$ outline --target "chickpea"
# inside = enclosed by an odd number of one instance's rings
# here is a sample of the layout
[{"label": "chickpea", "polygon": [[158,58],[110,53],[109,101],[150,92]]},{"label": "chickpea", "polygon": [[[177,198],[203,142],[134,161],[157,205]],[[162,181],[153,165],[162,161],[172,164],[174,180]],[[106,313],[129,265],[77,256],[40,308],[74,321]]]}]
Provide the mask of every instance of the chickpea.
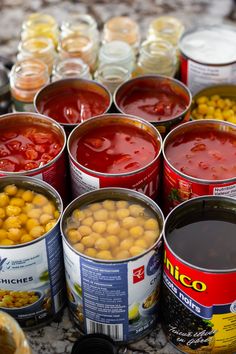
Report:
[{"label": "chickpea", "polygon": [[87,248],[84,252],[84,254],[90,257],[94,257],[92,258],[96,257],[97,253],[97,251],[93,248]]},{"label": "chickpea", "polygon": [[85,236],[81,239],[81,243],[86,247],[93,247],[94,245],[97,241],[91,236]]},{"label": "chickpea", "polygon": [[53,203],[50,202],[43,206],[42,210],[44,213],[53,215],[54,211],[55,213],[56,208]]},{"label": "chickpea", "polygon": [[78,230],[82,236],[86,236],[92,233],[92,230],[89,226],[83,225],[79,227]]},{"label": "chickpea", "polygon": [[122,250],[116,254],[115,258],[118,260],[122,259],[126,259],[130,258],[130,253],[126,250]]},{"label": "chickpea", "polygon": [[109,211],[108,217],[110,218],[108,219],[116,220],[117,215],[116,211]]},{"label": "chickpea", "polygon": [[16,216],[20,214],[21,212],[21,208],[17,206],[9,205],[7,205],[6,208],[6,215],[9,216]]},{"label": "chickpea", "polygon": [[121,220],[130,215],[130,213],[129,209],[121,208],[119,209],[118,209],[116,213],[119,220],[120,218]]},{"label": "chickpea", "polygon": [[39,225],[39,221],[38,220],[33,218],[29,218],[26,223],[26,228],[29,232],[33,227],[35,227]]},{"label": "chickpea", "polygon": [[33,218],[37,219],[41,216],[42,212],[40,208],[34,208],[30,210],[29,211],[27,214],[27,215],[29,218]]},{"label": "chickpea", "polygon": [[97,221],[106,221],[108,218],[108,211],[105,209],[98,209],[100,210],[96,210],[94,213],[94,219]]},{"label": "chickpea", "polygon": [[57,209],[55,212],[54,210],[54,218],[57,219],[60,217],[60,213]]},{"label": "chickpea", "polygon": [[8,239],[1,239],[0,241],[0,245],[9,246],[14,245],[14,241],[11,240],[7,238]]},{"label": "chickpea", "polygon": [[101,204],[99,203],[94,203],[90,205],[89,208],[90,210],[94,212],[95,211],[97,211],[101,209]]},{"label": "chickpea", "polygon": [[95,222],[92,226],[92,230],[95,232],[99,234],[102,234],[106,231],[107,225],[104,221],[99,221]]},{"label": "chickpea", "polygon": [[96,240],[95,244],[95,248],[99,250],[108,250],[110,247],[110,245],[107,239],[103,237],[101,237],[97,240]]},{"label": "chickpea", "polygon": [[134,246],[132,247],[131,247],[129,251],[131,255],[131,256],[135,256],[140,254],[144,252],[145,250],[145,249],[139,246]]},{"label": "chickpea", "polygon": [[155,231],[157,230],[158,232],[159,228],[159,225],[157,220],[153,218],[149,218],[144,224],[145,229],[148,230],[155,230]]},{"label": "chickpea", "polygon": [[28,234],[23,234],[21,237],[20,242],[23,243],[31,242],[33,239],[33,237]]},{"label": "chickpea", "polygon": [[110,247],[111,247],[113,248],[118,246],[120,242],[119,239],[120,238],[114,235],[111,235],[106,238],[109,243]]},{"label": "chickpea", "polygon": [[113,258],[111,252],[107,250],[103,250],[99,252],[98,252],[96,256],[96,258],[106,260],[112,260]]},{"label": "chickpea", "polygon": [[85,248],[85,246],[81,243],[77,243],[73,245],[74,249],[79,252],[82,253],[84,252]]},{"label": "chickpea", "polygon": [[120,231],[120,226],[118,222],[117,221],[113,221],[107,225],[107,233],[113,235],[117,235]]},{"label": "chickpea", "polygon": [[3,219],[5,218],[6,214],[6,212],[4,208],[0,208],[0,218]]},{"label": "chickpea", "polygon": [[131,237],[135,238],[139,238],[143,235],[144,231],[143,227],[139,226],[135,226],[135,227],[130,228],[129,232],[131,236]]},{"label": "chickpea", "polygon": [[32,202],[35,205],[41,207],[46,205],[47,203],[48,205],[48,200],[44,195],[40,194],[36,194],[33,199]]},{"label": "chickpea", "polygon": [[121,228],[120,229],[119,235],[118,235],[121,240],[125,239],[129,237],[129,231],[127,229]]},{"label": "chickpea", "polygon": [[13,197],[12,199],[11,197],[10,204],[11,205],[19,207],[23,207],[25,203],[23,199],[17,197]]},{"label": "chickpea", "polygon": [[144,249],[148,249],[148,245],[149,246],[146,240],[144,239],[138,239],[137,241],[136,239],[134,246],[136,246],[140,247]]},{"label": "chickpea", "polygon": [[127,229],[128,227],[128,229],[132,227],[136,226],[136,219],[134,217],[130,216],[125,218],[122,220],[122,226]]},{"label": "chickpea", "polygon": [[4,188],[4,192],[9,196],[13,196],[16,195],[16,194],[18,190],[16,186],[12,184],[13,185],[9,185]]},{"label": "chickpea", "polygon": [[32,202],[34,195],[34,193],[32,191],[28,190],[27,190],[23,192],[21,198],[22,196],[22,199],[26,202]]},{"label": "chickpea", "polygon": [[20,228],[21,226],[21,222],[18,216],[10,216],[6,219],[5,220],[3,224],[4,229],[15,228]]},{"label": "chickpea", "polygon": [[13,241],[19,241],[22,235],[22,233],[21,229],[17,228],[10,228],[8,231],[8,238]]},{"label": "chickpea", "polygon": [[149,247],[154,244],[158,237],[158,233],[157,232],[150,230],[148,230],[144,232],[144,239],[147,243]]},{"label": "chickpea", "polygon": [[8,232],[6,230],[2,229],[0,229],[0,240],[7,238],[8,238]]},{"label": "chickpea", "polygon": [[68,240],[73,244],[76,243],[81,240],[82,237],[80,233],[77,229],[70,229],[67,233]]},{"label": "chickpea", "polygon": [[7,206],[9,203],[9,198],[7,194],[5,193],[0,193],[0,206],[1,208]]},{"label": "chickpea", "polygon": [[130,214],[131,216],[136,217],[142,216],[144,212],[144,207],[141,206],[137,204],[133,204],[129,206]]},{"label": "chickpea", "polygon": [[102,202],[102,206],[106,209],[110,211],[112,211],[116,209],[115,202],[111,200],[106,200]]},{"label": "chickpea", "polygon": [[53,218],[53,216],[49,214],[44,213],[43,215],[42,213],[39,217],[39,220],[40,224],[44,225],[50,222]]},{"label": "chickpea", "polygon": [[46,224],[45,228],[45,232],[47,232],[51,230],[55,225],[57,222],[57,220],[51,220],[50,222]]},{"label": "chickpea", "polygon": [[132,248],[133,244],[133,240],[130,238],[129,238],[122,240],[122,242],[120,244],[120,248],[123,250],[129,250],[131,246]]},{"label": "chickpea", "polygon": [[34,226],[29,232],[30,236],[34,237],[32,238],[37,238],[41,236],[45,233],[45,230],[43,226],[37,225],[39,226]]}]

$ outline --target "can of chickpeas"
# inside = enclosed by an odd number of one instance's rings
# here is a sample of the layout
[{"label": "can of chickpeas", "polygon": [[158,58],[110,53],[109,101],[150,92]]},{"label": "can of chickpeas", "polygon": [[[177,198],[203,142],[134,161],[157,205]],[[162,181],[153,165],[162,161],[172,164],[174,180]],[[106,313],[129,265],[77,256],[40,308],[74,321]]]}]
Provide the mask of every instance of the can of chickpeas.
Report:
[{"label": "can of chickpeas", "polygon": [[116,341],[125,343],[139,340],[155,327],[159,311],[159,304],[162,255],[161,249],[162,243],[163,213],[155,202],[143,194],[132,190],[120,188],[104,188],[83,194],[72,202],[65,210],[61,220],[66,278],[67,293],[71,315],[76,324],[83,333],[100,333],[108,335]]},{"label": "can of chickpeas", "polygon": [[47,183],[31,177],[16,176],[18,177],[0,177],[0,310],[5,311],[15,318],[23,328],[37,327],[45,324],[61,313],[64,303],[64,280],[62,275],[64,271],[62,249],[59,222],[63,207],[60,195]]}]

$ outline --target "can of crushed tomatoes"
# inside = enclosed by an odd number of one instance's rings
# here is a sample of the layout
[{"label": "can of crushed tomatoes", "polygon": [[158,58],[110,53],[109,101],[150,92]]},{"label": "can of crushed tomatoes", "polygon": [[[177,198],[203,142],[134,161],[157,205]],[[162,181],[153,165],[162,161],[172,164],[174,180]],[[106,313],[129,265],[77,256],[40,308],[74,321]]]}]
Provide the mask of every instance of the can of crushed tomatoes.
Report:
[{"label": "can of crushed tomatoes", "polygon": [[66,161],[65,152],[66,138],[64,130],[57,122],[45,116],[34,113],[27,113],[12,113],[1,116],[0,123],[0,176],[17,176],[21,175],[28,176],[33,176],[48,183],[58,191],[65,202],[67,197],[66,188]]},{"label": "can of crushed tomatoes", "polygon": [[236,164],[235,160],[236,148],[236,127],[234,124],[222,121],[208,120],[200,120],[186,123],[177,127],[168,134],[163,143],[164,168],[163,175],[163,204],[164,212],[167,213],[173,208],[184,201],[198,196],[207,195],[218,195],[236,197]]},{"label": "can of crushed tomatoes", "polygon": [[160,291],[160,284],[162,269],[162,231],[164,220],[162,212],[155,202],[143,194],[133,190],[121,188],[104,188],[86,193],[71,202],[64,212],[61,222],[61,231],[63,240],[67,293],[70,313],[77,326],[86,334],[95,333],[100,333],[108,335],[118,342],[126,343],[136,341],[148,334],[156,325],[159,313]]},{"label": "can of crushed tomatoes", "polygon": [[169,341],[182,352],[191,354],[195,353],[202,354],[212,353],[217,354],[232,354],[236,352],[236,289],[235,285],[236,281],[236,200],[230,197],[214,196],[204,196],[187,201],[173,209],[166,219],[164,226],[164,261],[162,311],[163,327]]},{"label": "can of crushed tomatoes", "polygon": [[149,123],[139,118],[127,115],[115,114],[108,114],[92,118],[82,123],[71,132],[67,144],[69,155],[72,186],[72,190],[74,197],[76,197],[91,190],[106,187],[121,187],[135,189],[154,199],[158,196],[159,189],[161,144],[162,140],[159,132]]},{"label": "can of crushed tomatoes", "polygon": [[180,60],[181,79],[189,88],[193,94],[204,88],[217,84],[236,83],[235,64],[236,66],[236,30],[232,27],[224,25],[209,25],[194,28],[191,30],[184,33],[179,42]]}]

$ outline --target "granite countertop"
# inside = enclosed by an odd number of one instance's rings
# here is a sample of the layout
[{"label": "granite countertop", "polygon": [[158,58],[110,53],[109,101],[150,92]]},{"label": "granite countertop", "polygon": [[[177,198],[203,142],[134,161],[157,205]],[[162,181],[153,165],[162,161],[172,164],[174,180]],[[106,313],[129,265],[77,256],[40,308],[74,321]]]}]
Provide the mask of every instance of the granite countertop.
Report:
[{"label": "granite countertop", "polygon": [[[42,11],[55,16],[59,23],[63,20],[68,19],[72,13],[89,13],[95,17],[101,30],[104,22],[109,18],[116,15],[127,15],[138,21],[141,28],[141,33],[145,36],[149,22],[156,17],[165,14],[172,15],[182,20],[186,28],[196,24],[212,24],[225,22],[230,23],[236,20],[236,11],[233,5],[233,0],[122,0],[115,0],[111,1],[107,0],[76,0],[10,0],[0,0],[1,15],[0,28],[0,46],[1,50],[0,55],[7,56],[14,61],[17,50],[22,22],[29,13],[37,11]],[[68,312],[66,308],[61,322],[54,322],[40,329],[27,332],[28,339],[33,349],[33,354],[57,354],[61,353],[65,354],[70,353],[73,343],[80,334],[73,323],[69,319]],[[134,344],[121,348],[120,353],[133,354],[141,353],[156,354],[171,354],[178,353],[167,341],[160,325],[153,332],[142,340]]]}]

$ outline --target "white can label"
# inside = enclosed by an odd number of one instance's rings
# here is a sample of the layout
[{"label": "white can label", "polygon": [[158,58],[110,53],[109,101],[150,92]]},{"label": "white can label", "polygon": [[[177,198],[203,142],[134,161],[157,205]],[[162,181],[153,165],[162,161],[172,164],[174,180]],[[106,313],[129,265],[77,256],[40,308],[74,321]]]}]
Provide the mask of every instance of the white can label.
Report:
[{"label": "white can label", "polygon": [[232,185],[225,186],[219,187],[214,187],[213,190],[213,194],[219,196],[227,196],[235,198],[236,196],[236,184],[234,184]]},{"label": "white can label", "polygon": [[44,238],[30,245],[22,245],[22,247],[11,248],[1,248],[0,253],[0,308],[16,318],[23,327],[28,327],[41,324],[53,317],[62,307],[64,303],[63,293],[64,289],[63,278],[63,260],[61,241],[61,237],[59,233],[59,225]]},{"label": "white can label", "polygon": [[187,85],[193,94],[195,94],[202,89],[208,86],[223,83],[236,83],[236,64],[233,64],[221,66],[214,65],[214,66],[205,65],[197,63],[189,59],[188,61]]},{"label": "white can label", "polygon": [[101,188],[100,187],[100,182],[99,178],[89,175],[80,170],[74,165],[72,161],[70,161],[70,168],[72,184],[72,192],[74,197],[76,197],[90,191]]},{"label": "white can label", "polygon": [[158,311],[160,290],[161,266],[161,253],[159,248],[148,253],[133,261],[122,262],[118,263],[103,263],[90,260],[77,254],[63,241],[66,276],[69,306],[75,320],[78,325],[86,334],[93,333],[102,333],[110,336],[117,341],[134,341],[148,333],[156,324]]}]

